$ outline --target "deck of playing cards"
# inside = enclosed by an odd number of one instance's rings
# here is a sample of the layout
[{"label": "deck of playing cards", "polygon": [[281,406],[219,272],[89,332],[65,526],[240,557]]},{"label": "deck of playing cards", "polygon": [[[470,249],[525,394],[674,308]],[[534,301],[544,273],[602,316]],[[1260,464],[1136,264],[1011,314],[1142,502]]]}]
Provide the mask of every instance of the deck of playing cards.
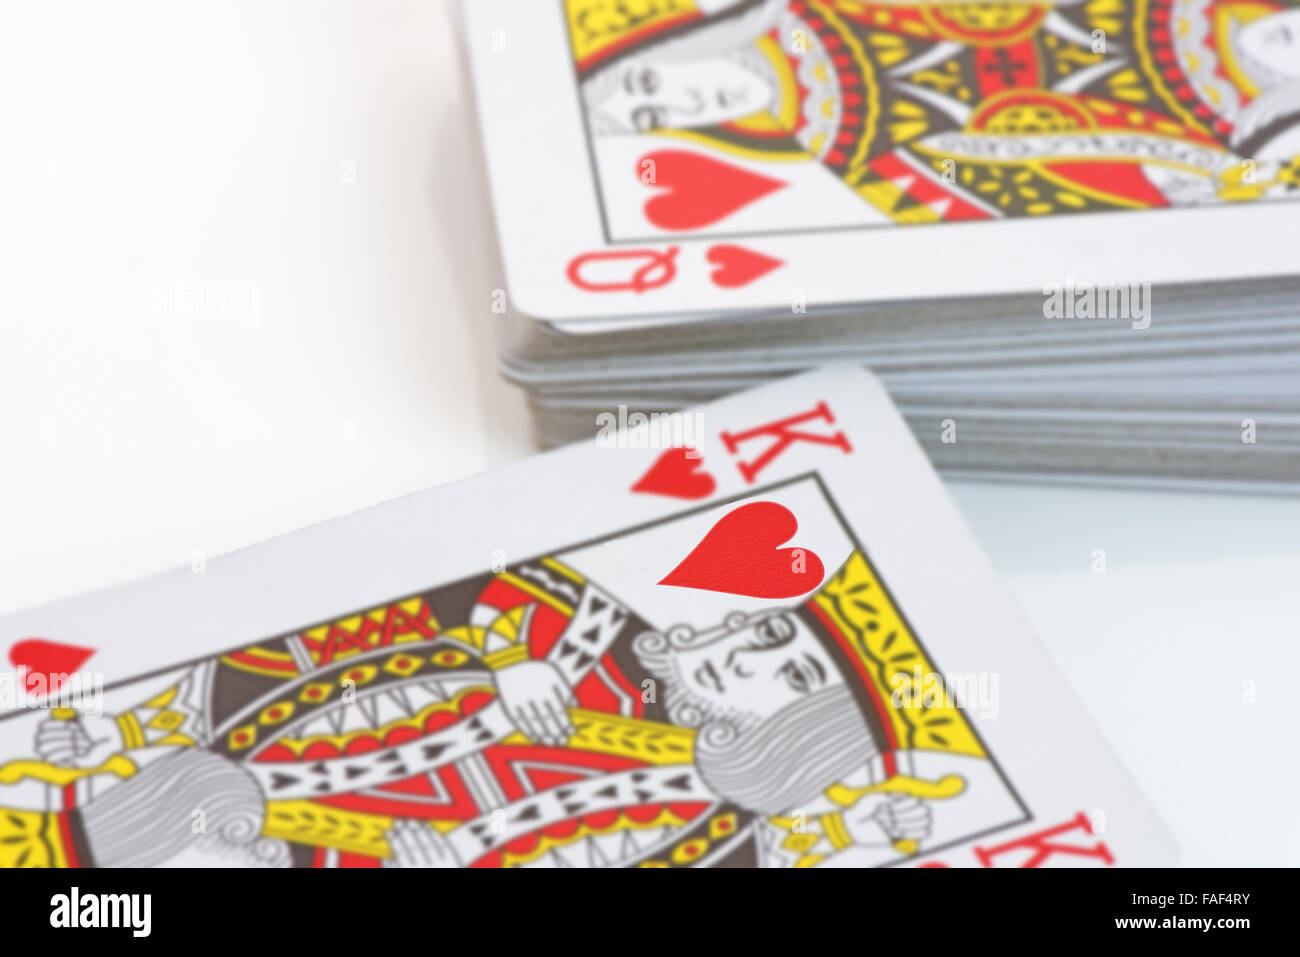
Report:
[{"label": "deck of playing cards", "polygon": [[953,473],[1294,489],[1300,469],[1300,45],[1300,8],[1294,1],[1121,0],[1111,3],[927,3],[844,0],[472,0],[460,9],[507,278],[505,373],[528,389],[543,446],[592,435],[598,414],[668,411],[833,359],[850,359],[875,369],[936,465]]},{"label": "deck of playing cards", "polygon": [[1175,848],[1010,602],[883,389],[858,367],[841,364],[680,414],[691,445],[667,445],[650,423],[329,522],[185,570],[0,619],[0,642],[21,679],[0,689],[0,867],[198,865],[333,867],[1091,866],[1171,864]]}]

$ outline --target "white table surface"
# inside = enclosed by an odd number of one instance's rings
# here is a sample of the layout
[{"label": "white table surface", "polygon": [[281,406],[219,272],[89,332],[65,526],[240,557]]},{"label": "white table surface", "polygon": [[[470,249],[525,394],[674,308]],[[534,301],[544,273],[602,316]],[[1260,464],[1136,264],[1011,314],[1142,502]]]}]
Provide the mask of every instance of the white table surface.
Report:
[{"label": "white table surface", "polygon": [[[530,452],[523,398],[496,376],[490,294],[502,284],[470,111],[443,5],[437,0],[48,0],[9,7],[0,40],[0,115],[6,119],[0,186],[0,613],[167,569],[516,459]],[[953,482],[952,490],[1022,608],[1144,792],[1178,836],[1187,864],[1300,864],[1300,824],[1291,805],[1300,785],[1291,707],[1300,659],[1300,500]],[[1106,551],[1106,573],[1092,572],[1094,548]]]}]

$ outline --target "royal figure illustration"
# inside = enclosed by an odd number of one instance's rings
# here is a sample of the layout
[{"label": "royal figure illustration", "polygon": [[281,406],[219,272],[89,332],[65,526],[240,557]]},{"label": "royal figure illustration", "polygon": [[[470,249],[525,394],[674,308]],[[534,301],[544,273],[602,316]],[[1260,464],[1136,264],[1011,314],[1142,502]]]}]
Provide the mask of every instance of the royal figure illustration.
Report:
[{"label": "royal figure illustration", "polygon": [[823,164],[851,193],[898,225],[1294,198],[1300,185],[1300,10],[1292,0],[1061,0],[1054,2],[920,3],[898,0],[563,0],[588,133],[596,139],[632,135],[691,144],[717,156]]},{"label": "royal figure illustration", "polygon": [[[856,553],[808,599],[792,606],[729,614],[723,621],[656,627],[558,557],[530,561],[194,663],[133,707],[99,716],[52,712],[37,727],[30,754],[0,757],[0,866],[790,866],[897,862],[977,830],[1023,821],[1024,814],[957,703],[898,693],[932,665],[862,553]],[[5,796],[20,784],[45,788],[47,809],[15,807]]]}]

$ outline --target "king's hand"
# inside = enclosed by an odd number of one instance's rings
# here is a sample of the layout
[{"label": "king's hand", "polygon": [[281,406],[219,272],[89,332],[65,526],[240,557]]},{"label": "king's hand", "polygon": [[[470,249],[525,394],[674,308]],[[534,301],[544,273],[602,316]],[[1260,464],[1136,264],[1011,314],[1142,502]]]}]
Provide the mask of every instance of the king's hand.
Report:
[{"label": "king's hand", "polygon": [[530,660],[503,667],[494,674],[499,699],[517,729],[535,743],[562,746],[576,732],[567,712],[568,707],[576,705],[576,698],[557,666],[545,661]]},{"label": "king's hand", "polygon": [[116,719],[110,716],[82,717],[73,712],[56,712],[53,716],[44,720],[38,725],[35,741],[35,751],[42,760],[54,765],[79,768],[93,768],[103,764],[114,754],[123,750],[124,745]]},{"label": "king's hand", "polygon": [[876,793],[863,796],[853,805],[842,812],[845,829],[856,844],[867,846],[893,844],[903,841],[918,842],[930,834],[932,813],[926,801],[910,795],[894,793]]},{"label": "king's hand", "polygon": [[384,860],[383,866],[393,868],[455,868],[461,866],[447,838],[432,828],[424,821],[398,819],[385,835],[392,856]]}]

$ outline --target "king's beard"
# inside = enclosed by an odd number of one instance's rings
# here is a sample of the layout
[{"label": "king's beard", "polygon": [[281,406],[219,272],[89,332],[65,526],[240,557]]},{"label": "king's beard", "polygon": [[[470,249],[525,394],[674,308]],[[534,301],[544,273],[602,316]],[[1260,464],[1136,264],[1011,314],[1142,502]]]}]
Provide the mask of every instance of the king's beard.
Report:
[{"label": "king's beard", "polygon": [[[664,685],[663,703],[672,724],[698,729],[693,760],[705,784],[720,797],[761,813],[778,814],[806,804],[825,788],[855,773],[879,752],[873,737],[848,685],[837,683],[803,696],[765,717],[748,711],[728,707],[695,693],[684,679],[676,658],[681,644],[673,642],[673,629],[666,635],[651,631],[636,638],[631,648],[642,665]],[[683,627],[681,634],[693,634]]]}]

